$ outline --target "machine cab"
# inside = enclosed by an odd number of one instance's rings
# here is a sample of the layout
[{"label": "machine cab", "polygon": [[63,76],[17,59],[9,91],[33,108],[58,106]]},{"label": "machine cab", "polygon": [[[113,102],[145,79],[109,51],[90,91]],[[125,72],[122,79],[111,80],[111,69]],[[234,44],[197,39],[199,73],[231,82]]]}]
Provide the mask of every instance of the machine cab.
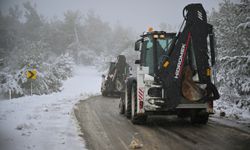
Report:
[{"label": "machine cab", "polygon": [[176,33],[167,33],[163,31],[154,31],[150,30],[142,35],[141,36],[142,38],[135,42],[135,50],[141,52],[140,55],[140,60],[138,60],[137,59],[136,64],[140,64],[140,65],[145,67],[149,67],[149,75],[153,76],[157,76],[156,75],[158,71],[160,63],[161,65],[162,60],[167,54],[169,48],[174,37],[175,37]]}]

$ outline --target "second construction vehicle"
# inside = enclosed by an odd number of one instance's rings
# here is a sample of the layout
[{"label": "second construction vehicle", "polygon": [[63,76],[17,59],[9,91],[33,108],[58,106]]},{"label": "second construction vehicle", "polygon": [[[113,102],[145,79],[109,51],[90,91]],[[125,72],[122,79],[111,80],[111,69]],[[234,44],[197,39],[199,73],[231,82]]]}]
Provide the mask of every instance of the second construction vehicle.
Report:
[{"label": "second construction vehicle", "polygon": [[101,91],[103,96],[115,96],[113,95],[119,96],[122,94],[124,94],[125,84],[125,80],[130,74],[129,70],[129,66],[126,62],[126,59],[124,55],[119,55],[117,58],[116,62],[110,62],[110,64],[108,72],[106,76],[104,75],[103,74],[103,79],[101,87]]},{"label": "second construction vehicle", "polygon": [[192,123],[206,124],[210,113],[213,113],[213,101],[219,98],[219,94],[213,82],[213,68],[215,60],[213,25],[207,23],[207,18],[206,13],[201,4],[191,4],[186,6],[183,10],[184,21],[179,33],[167,33],[163,31],[155,31],[151,28],[149,31],[142,34],[140,39],[135,42],[135,50],[140,52],[140,59],[134,62],[138,64],[136,77],[129,77],[126,81],[125,94],[121,99],[119,107],[120,107],[120,113],[124,114],[136,124],[145,123],[148,115],[177,115],[180,117],[190,117]]}]

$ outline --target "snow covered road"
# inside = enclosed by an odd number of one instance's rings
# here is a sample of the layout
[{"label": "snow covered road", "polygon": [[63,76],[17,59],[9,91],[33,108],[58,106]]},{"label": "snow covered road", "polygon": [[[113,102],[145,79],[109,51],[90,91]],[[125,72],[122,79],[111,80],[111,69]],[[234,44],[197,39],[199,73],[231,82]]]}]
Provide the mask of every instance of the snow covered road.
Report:
[{"label": "snow covered road", "polygon": [[188,119],[179,119],[175,116],[149,116],[146,125],[133,125],[129,119],[119,113],[118,104],[119,106],[119,99],[115,98],[99,96],[94,96],[78,103],[75,112],[77,118],[84,134],[84,138],[86,141],[87,148],[97,150],[130,150],[130,144],[133,140],[135,136],[143,146],[140,150],[248,150],[250,146],[250,132],[246,132],[238,129],[238,127],[234,127],[229,124],[225,125],[222,119],[218,118],[210,119],[207,125],[192,125]]},{"label": "snow covered road", "polygon": [[79,135],[81,134],[78,129],[77,123],[72,113],[72,109],[75,103],[79,100],[95,94],[99,93],[101,78],[98,72],[94,68],[88,67],[76,67],[74,77],[66,81],[63,86],[61,92],[48,95],[36,96],[38,95],[24,97],[10,100],[6,100],[0,101],[0,147],[5,149],[18,150],[32,149],[33,150],[42,150],[46,149],[51,150],[64,150],[79,150],[85,149],[85,143]]}]

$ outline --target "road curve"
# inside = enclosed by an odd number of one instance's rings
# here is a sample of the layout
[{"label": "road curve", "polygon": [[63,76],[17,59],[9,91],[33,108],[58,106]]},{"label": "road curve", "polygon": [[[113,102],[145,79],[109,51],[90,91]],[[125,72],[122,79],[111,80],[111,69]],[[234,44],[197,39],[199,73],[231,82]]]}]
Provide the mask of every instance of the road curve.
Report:
[{"label": "road curve", "polygon": [[159,116],[149,117],[146,125],[134,125],[125,117],[119,114],[118,109],[119,99],[99,96],[95,96],[88,99],[80,101],[77,105],[74,111],[84,136],[84,138],[87,144],[87,148],[91,150],[128,150],[131,142],[134,136],[140,140],[143,145],[142,150],[238,150],[246,150],[250,148],[250,134],[237,129],[219,124],[212,121],[209,121],[207,125],[191,125],[188,120],[181,120],[176,117],[161,117]]}]

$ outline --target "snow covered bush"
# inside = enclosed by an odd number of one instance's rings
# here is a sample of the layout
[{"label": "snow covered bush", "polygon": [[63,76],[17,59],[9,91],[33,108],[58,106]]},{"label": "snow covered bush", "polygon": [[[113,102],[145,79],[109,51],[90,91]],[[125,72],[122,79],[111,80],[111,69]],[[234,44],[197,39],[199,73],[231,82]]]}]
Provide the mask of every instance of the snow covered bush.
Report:
[{"label": "snow covered bush", "polygon": [[246,29],[250,28],[250,17],[246,17],[246,22],[242,23],[240,23],[237,27],[237,29],[241,29],[242,28],[244,30],[248,30]]},{"label": "snow covered bush", "polygon": [[54,92],[60,91],[60,87],[62,86],[62,81],[67,79],[73,75],[74,64],[73,59],[69,54],[62,54],[62,55],[55,59],[54,62],[46,63],[46,61],[42,63],[42,66],[38,68],[37,69],[37,79],[35,80],[29,80],[28,84],[30,84],[30,82],[33,82],[33,90],[35,94],[48,94]]},{"label": "snow covered bush", "polygon": [[[62,80],[65,80],[72,76],[73,64],[94,65],[100,68],[104,68],[106,62],[113,60],[121,53],[125,53],[129,62],[134,56],[131,52],[134,50],[128,51],[135,41],[133,31],[118,24],[112,27],[108,23],[103,21],[100,17],[93,12],[89,12],[84,15],[77,11],[68,11],[64,13],[64,18],[49,20],[38,13],[34,3],[30,2],[26,2],[21,5],[11,7],[7,13],[0,13],[0,77],[0,95],[8,95],[8,90],[12,91],[13,96],[21,96],[30,94],[30,88],[32,83],[33,94],[48,94],[52,92],[60,91]],[[27,79],[25,75],[28,70],[37,70],[37,79],[33,80]]]},{"label": "snow covered bush", "polygon": [[9,74],[4,72],[0,72],[0,93],[4,94],[6,97],[9,92],[9,90],[10,90],[15,93],[21,95],[23,94],[23,90],[22,89],[15,78],[14,78],[12,74]]},{"label": "snow covered bush", "polygon": [[59,79],[61,80],[65,80],[72,76],[73,71],[75,63],[74,62],[73,57],[72,57],[67,53],[65,54],[63,54],[57,58],[53,64],[52,69],[53,74]]},{"label": "snow covered bush", "polygon": [[248,27],[249,23],[250,9],[250,0],[242,0],[238,3],[233,3],[227,0],[220,4],[219,12],[215,11],[211,14],[209,21],[214,25],[217,44],[217,64],[216,69],[217,75],[217,82],[221,96],[220,100],[216,101],[218,110],[227,111],[229,115],[240,117],[244,116],[244,114],[248,114],[250,117],[250,28]]},{"label": "snow covered bush", "polygon": [[[40,95],[43,94],[48,94],[54,92],[60,91],[60,87],[62,86],[62,81],[67,79],[72,76],[74,66],[74,62],[72,57],[68,54],[63,54],[57,58],[53,58],[49,59],[48,55],[46,54],[47,48],[45,43],[39,42],[26,42],[24,47],[18,47],[13,50],[14,55],[13,53],[9,58],[7,65],[1,70],[0,74],[1,78],[0,83],[0,94],[4,95],[8,95],[10,89],[14,98],[15,97],[26,95],[30,95],[31,91],[31,83],[32,85],[32,93]],[[37,70],[37,79],[33,80],[34,79],[27,79],[26,72],[32,70]],[[25,51],[22,50],[25,48]]]}]

